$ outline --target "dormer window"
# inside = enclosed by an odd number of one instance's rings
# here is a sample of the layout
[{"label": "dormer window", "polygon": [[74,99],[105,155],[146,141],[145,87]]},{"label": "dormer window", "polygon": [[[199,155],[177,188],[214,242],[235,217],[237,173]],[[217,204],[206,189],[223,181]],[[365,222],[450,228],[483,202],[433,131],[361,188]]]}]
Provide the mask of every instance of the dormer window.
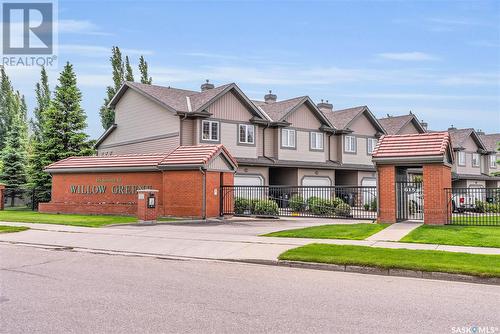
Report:
[{"label": "dormer window", "polygon": [[475,167],[479,167],[480,165],[480,155],[477,153],[473,153],[472,156],[472,166]]},{"label": "dormer window", "polygon": [[354,136],[345,136],[344,149],[345,152],[350,153],[356,153],[356,137]]},{"label": "dormer window", "polygon": [[290,148],[294,149],[296,146],[296,133],[294,129],[287,129],[283,128],[281,134],[281,146],[284,148]]},{"label": "dormer window", "polygon": [[205,141],[219,141],[219,122],[216,121],[204,120],[202,122],[202,140]]},{"label": "dormer window", "polygon": [[489,156],[490,168],[496,168],[496,155],[491,155]]},{"label": "dormer window", "polygon": [[311,132],[310,135],[310,146],[311,150],[323,150],[324,146],[324,137],[323,133],[319,132]]},{"label": "dormer window", "polygon": [[458,157],[458,165],[461,166],[465,166],[466,164],[466,157],[465,152],[461,151],[460,151],[457,153]]},{"label": "dormer window", "polygon": [[246,144],[254,144],[255,140],[255,129],[254,125],[244,124],[239,124],[239,143]]},{"label": "dormer window", "polygon": [[367,141],[367,152],[368,154],[372,154],[374,150],[377,143],[377,139],[375,138],[368,138]]}]

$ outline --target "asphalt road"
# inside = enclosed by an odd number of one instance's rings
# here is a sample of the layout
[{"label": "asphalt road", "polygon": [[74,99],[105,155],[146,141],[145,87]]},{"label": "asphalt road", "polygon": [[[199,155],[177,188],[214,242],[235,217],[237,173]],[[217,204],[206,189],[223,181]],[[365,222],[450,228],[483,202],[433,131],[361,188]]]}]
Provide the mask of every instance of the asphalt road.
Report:
[{"label": "asphalt road", "polygon": [[369,275],[197,260],[184,261],[116,255],[105,255],[41,249],[23,246],[0,245],[0,333],[165,333],[169,332],[218,333],[262,332],[277,333],[453,333],[453,327],[476,326],[500,327],[500,287],[496,286]]}]

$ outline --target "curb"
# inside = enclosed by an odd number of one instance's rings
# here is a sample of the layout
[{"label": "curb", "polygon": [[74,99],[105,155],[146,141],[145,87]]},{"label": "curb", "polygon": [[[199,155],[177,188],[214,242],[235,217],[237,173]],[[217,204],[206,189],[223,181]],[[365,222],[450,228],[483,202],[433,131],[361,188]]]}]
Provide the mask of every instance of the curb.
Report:
[{"label": "curb", "polygon": [[349,265],[343,265],[307,262],[282,260],[278,260],[274,261],[270,260],[232,260],[235,262],[240,262],[265,265],[269,265],[296,268],[307,269],[330,271],[334,271],[365,274],[389,276],[441,280],[473,283],[495,285],[500,285],[500,277],[484,277],[471,275],[440,272],[430,272],[417,270],[399,269],[388,269],[376,267]]}]

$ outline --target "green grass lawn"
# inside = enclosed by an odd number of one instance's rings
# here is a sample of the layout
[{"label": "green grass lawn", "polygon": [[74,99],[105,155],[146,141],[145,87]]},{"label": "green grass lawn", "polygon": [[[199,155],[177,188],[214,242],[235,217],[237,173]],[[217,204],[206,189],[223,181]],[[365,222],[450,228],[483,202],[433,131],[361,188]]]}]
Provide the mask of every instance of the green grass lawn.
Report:
[{"label": "green grass lawn", "polygon": [[465,225],[471,224],[482,224],[486,225],[488,224],[495,225],[499,225],[500,227],[500,215],[489,216],[485,215],[487,216],[454,216],[452,219],[453,223],[457,223]]},{"label": "green grass lawn", "polygon": [[302,238],[333,239],[339,239],[362,240],[380,231],[389,226],[389,224],[379,224],[362,223],[358,224],[346,224],[324,225],[298,229],[295,229],[273,232],[262,236],[279,237]]},{"label": "green grass lawn", "polygon": [[24,227],[8,226],[0,225],[0,233],[8,233],[24,231],[29,229],[28,227]]},{"label": "green grass lawn", "polygon": [[0,211],[0,221],[11,222],[41,223],[50,224],[56,224],[77,226],[90,227],[99,227],[112,224],[125,223],[132,223],[137,221],[137,218],[128,216],[116,216],[94,215],[59,214],[38,213],[38,212],[16,208],[17,209],[11,209]]},{"label": "green grass lawn", "polygon": [[500,247],[500,226],[449,226],[436,226],[422,225],[408,234],[400,240],[401,242],[422,243],[468,246],[491,247]]},{"label": "green grass lawn", "polygon": [[500,255],[486,255],[426,250],[391,249],[383,248],[375,248],[363,246],[338,245],[316,244],[310,244],[305,246],[292,249],[283,253],[279,257],[280,260],[286,260],[312,262],[346,265],[373,266],[372,267],[429,271],[466,274],[493,277],[500,277]]}]

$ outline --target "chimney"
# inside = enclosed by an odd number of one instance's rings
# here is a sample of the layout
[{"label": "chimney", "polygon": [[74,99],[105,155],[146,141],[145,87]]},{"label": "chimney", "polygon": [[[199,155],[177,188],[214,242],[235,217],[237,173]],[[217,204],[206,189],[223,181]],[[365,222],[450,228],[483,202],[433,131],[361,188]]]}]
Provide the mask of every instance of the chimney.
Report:
[{"label": "chimney", "polygon": [[214,85],[210,83],[208,79],[206,79],[206,82],[201,85],[201,90],[202,92],[207,90],[215,88],[214,87]]},{"label": "chimney", "polygon": [[423,128],[426,130],[428,129],[428,123],[423,121],[424,120],[420,121],[420,124],[422,127]]},{"label": "chimney", "polygon": [[271,90],[269,90],[269,93],[264,96],[264,102],[268,104],[273,103],[277,101],[277,97],[274,93],[273,95]]},{"label": "chimney", "polygon": [[320,110],[325,112],[329,112],[333,111],[333,105],[329,103],[329,101],[328,100],[324,101],[323,98],[320,103],[317,104],[317,106]]},{"label": "chimney", "polygon": [[485,135],[485,132],[483,130],[479,129],[475,132],[479,135]]},{"label": "chimney", "polygon": [[448,131],[455,130],[457,130],[457,128],[455,128],[452,124],[448,129]]}]

